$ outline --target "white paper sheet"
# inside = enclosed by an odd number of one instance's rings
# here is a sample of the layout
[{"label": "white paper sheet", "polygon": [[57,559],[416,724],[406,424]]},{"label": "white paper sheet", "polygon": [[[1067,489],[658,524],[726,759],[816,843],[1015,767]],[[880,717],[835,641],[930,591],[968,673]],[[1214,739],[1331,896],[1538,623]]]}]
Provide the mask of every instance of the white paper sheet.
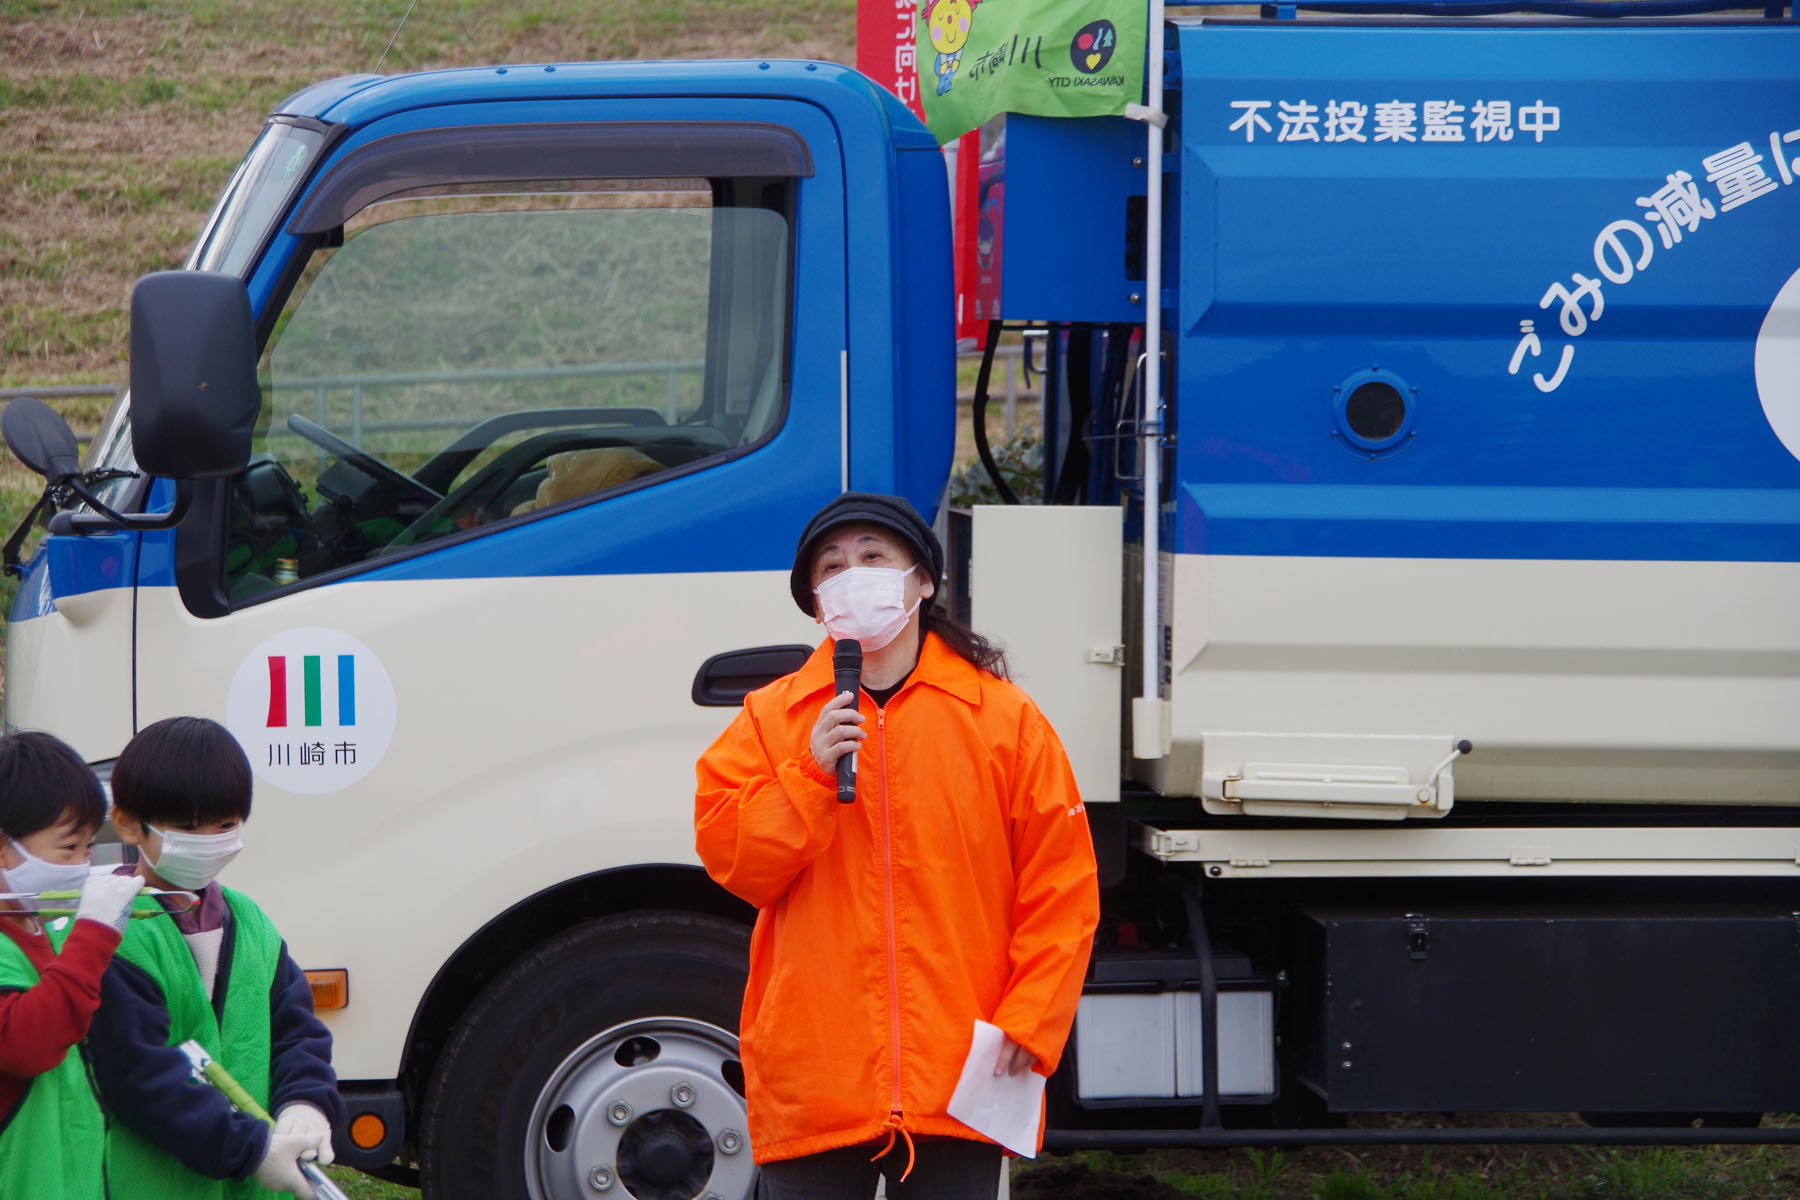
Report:
[{"label": "white paper sheet", "polygon": [[993,1069],[1005,1035],[1002,1029],[977,1019],[974,1023],[971,1047],[948,1107],[948,1115],[1026,1159],[1035,1157],[1045,1077],[1034,1070],[996,1076]]}]

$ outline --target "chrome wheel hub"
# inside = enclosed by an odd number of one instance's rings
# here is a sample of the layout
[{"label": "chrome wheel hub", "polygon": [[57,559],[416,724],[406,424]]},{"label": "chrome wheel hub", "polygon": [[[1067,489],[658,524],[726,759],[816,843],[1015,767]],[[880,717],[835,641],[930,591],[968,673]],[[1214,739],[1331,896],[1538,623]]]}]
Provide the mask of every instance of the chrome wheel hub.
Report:
[{"label": "chrome wheel hub", "polygon": [[750,1200],[756,1175],[749,1144],[736,1036],[704,1022],[666,1016],[628,1023],[605,1031],[577,1048],[554,1071],[529,1115],[525,1160],[527,1188],[537,1200]]}]

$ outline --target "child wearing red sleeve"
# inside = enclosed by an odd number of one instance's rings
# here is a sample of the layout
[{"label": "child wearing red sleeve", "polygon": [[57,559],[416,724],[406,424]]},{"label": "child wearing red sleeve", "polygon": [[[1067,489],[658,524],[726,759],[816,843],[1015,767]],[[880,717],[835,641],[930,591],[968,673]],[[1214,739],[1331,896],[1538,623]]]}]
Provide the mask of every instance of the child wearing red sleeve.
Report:
[{"label": "child wearing red sleeve", "polygon": [[26,732],[0,738],[0,893],[82,892],[76,919],[50,931],[17,900],[0,901],[0,1059],[0,1196],[51,1195],[77,1200],[97,1200],[105,1194],[99,1163],[105,1129],[78,1043],[85,1037],[99,998],[101,977],[120,941],[120,932],[141,879],[88,875],[92,840],[106,810],[98,780],[71,748],[48,734]]}]

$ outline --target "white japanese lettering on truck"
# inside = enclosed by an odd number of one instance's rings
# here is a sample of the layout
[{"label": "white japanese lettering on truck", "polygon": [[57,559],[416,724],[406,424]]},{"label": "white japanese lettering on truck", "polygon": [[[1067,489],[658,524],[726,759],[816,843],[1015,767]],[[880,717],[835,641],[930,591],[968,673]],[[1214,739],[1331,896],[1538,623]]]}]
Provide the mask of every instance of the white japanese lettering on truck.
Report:
[{"label": "white japanese lettering on truck", "polygon": [[[1699,185],[1686,169],[1668,173],[1662,186],[1634,201],[1644,211],[1638,219],[1616,219],[1602,228],[1593,244],[1593,263],[1604,281],[1623,286],[1652,264],[1657,240],[1649,231],[1655,229],[1665,251],[1682,243],[1684,233],[1699,233],[1702,223],[1793,183],[1800,172],[1800,156],[1790,161],[1785,145],[1800,142],[1800,128],[1768,133],[1766,156],[1746,140],[1702,159],[1706,181],[1715,187],[1718,203],[1701,194]],[[1538,303],[1539,310],[1557,306],[1558,324],[1568,339],[1578,338],[1604,314],[1603,282],[1577,271],[1570,274],[1570,284],[1551,282]],[[1528,357],[1539,358],[1545,350],[1534,319],[1520,320],[1520,338],[1510,357],[1506,373],[1517,376]],[[1573,343],[1561,345],[1550,377],[1535,371],[1531,380],[1540,392],[1551,393],[1563,384],[1574,358]],[[1777,174],[1772,177],[1763,164],[1766,158]]]},{"label": "white japanese lettering on truck", "polygon": [[1269,114],[1281,122],[1275,142],[1371,143],[1366,127],[1373,115],[1373,143],[1479,143],[1511,142],[1520,131],[1542,144],[1545,134],[1561,130],[1561,107],[1538,100],[1520,106],[1515,114],[1513,101],[1476,98],[1466,104],[1453,99],[1401,100],[1397,98],[1367,103],[1355,99],[1330,98],[1322,106],[1309,99],[1291,100],[1241,99],[1228,102],[1234,113],[1226,131],[1243,133],[1246,143],[1255,143],[1257,133],[1275,133]]}]

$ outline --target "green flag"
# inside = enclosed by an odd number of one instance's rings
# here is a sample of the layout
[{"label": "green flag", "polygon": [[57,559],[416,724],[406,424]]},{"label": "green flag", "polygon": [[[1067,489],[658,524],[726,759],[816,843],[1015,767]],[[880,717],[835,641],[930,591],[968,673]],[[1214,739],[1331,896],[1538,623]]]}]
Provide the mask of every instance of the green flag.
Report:
[{"label": "green flag", "polygon": [[1142,100],[1147,18],[1146,0],[918,0],[917,64],[927,126],[943,144],[1003,112],[1066,117],[1116,115]]}]

